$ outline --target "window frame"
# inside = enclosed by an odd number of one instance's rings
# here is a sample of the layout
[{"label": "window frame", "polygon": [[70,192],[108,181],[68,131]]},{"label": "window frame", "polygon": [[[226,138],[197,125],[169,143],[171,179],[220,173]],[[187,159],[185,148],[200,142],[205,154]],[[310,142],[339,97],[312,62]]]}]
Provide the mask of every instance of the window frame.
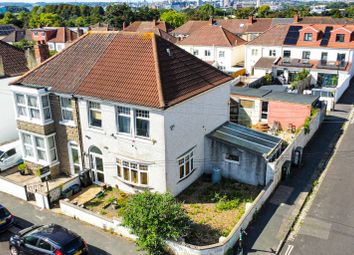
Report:
[{"label": "window frame", "polygon": [[311,55],[311,51],[303,51],[302,54],[302,59],[305,60],[310,60]]},{"label": "window frame", "polygon": [[335,41],[336,42],[341,43],[345,42],[345,34],[336,34]]},{"label": "window frame", "polygon": [[[122,158],[116,158],[116,177],[120,180],[124,182],[134,186],[147,187],[149,186],[149,168],[150,168],[149,164],[135,161],[129,160]],[[132,172],[134,172],[134,170],[137,174],[137,182],[132,181]],[[142,182],[142,174],[146,174],[146,180],[147,180],[146,184]],[[129,173],[128,179],[126,179],[125,173],[125,169],[128,169],[128,173]],[[141,168],[146,166],[146,170]],[[135,168],[131,166],[135,165]]]},{"label": "window frame", "polygon": [[254,56],[258,56],[258,49],[251,49],[251,55]]},{"label": "window frame", "polygon": [[205,51],[204,49],[204,56],[206,57],[210,57],[211,55],[211,51],[206,49]]},{"label": "window frame", "polygon": [[[134,115],[135,133],[135,137],[144,138],[150,138],[150,111],[146,110],[136,109],[134,109]],[[146,136],[142,135],[138,135],[137,120],[141,120],[149,122],[148,123],[147,133],[148,135]],[[139,117],[137,113],[138,111],[145,112],[147,112],[148,116],[149,117],[140,116]]]},{"label": "window frame", "polygon": [[313,33],[304,33],[304,41],[310,42],[313,41]]},{"label": "window frame", "polygon": [[[74,141],[69,141],[68,144],[68,150],[70,165],[71,174],[73,175],[77,175],[81,173],[83,170],[81,155],[81,151],[78,143]],[[74,158],[72,151],[73,148],[77,150],[78,158],[78,163],[75,163]],[[76,173],[75,171],[75,167],[79,167],[79,173]]]},{"label": "window frame", "polygon": [[[194,148],[189,150],[183,154],[183,155],[178,158],[177,159],[178,169],[178,173],[179,181],[181,181],[189,177],[195,170],[196,169],[194,157],[195,155],[195,146]],[[181,173],[181,167],[183,167],[183,176]],[[186,167],[188,164],[188,173]]]},{"label": "window frame", "polygon": [[[72,98],[68,97],[60,96],[59,98],[60,104],[61,122],[61,124],[74,124],[74,114],[73,116],[74,110],[72,106]],[[64,112],[70,112],[72,118],[70,119],[66,119],[64,116]],[[70,107],[66,106],[64,106],[63,100],[69,100],[70,104]]]},{"label": "window frame", "polygon": [[[131,136],[133,131],[132,130],[132,119],[134,110],[132,108],[123,106],[116,106],[116,120],[117,130],[118,134],[127,135]],[[129,132],[124,132],[120,131],[119,117],[121,116],[125,118],[129,118]],[[120,112],[120,109],[128,110],[130,112],[128,113]]]},{"label": "window frame", "polygon": [[276,55],[276,50],[272,49],[270,49],[269,52],[269,56],[271,57],[275,57]]},{"label": "window frame", "polygon": [[193,49],[193,55],[195,56],[199,56],[199,49]]},{"label": "window frame", "polygon": [[[87,101],[88,117],[88,124],[90,128],[95,129],[102,129],[103,125],[102,111],[101,104],[101,103],[93,101]],[[92,122],[92,112],[99,112],[101,116],[101,120],[100,126],[93,125]],[[93,104],[97,104],[101,107],[97,108],[93,108],[91,107],[91,103]]]},{"label": "window frame", "polygon": [[225,51],[224,50],[220,50],[218,53],[218,57],[221,58],[225,58]]},{"label": "window frame", "polygon": [[[283,53],[283,58],[290,58],[291,56],[291,50],[284,50]],[[284,55],[287,53],[288,56]]]},{"label": "window frame", "polygon": [[[241,156],[239,155],[234,154],[230,153],[225,153],[224,160],[227,162],[239,165],[241,160]],[[233,156],[234,156],[238,158],[238,160],[235,160],[228,157]]]}]

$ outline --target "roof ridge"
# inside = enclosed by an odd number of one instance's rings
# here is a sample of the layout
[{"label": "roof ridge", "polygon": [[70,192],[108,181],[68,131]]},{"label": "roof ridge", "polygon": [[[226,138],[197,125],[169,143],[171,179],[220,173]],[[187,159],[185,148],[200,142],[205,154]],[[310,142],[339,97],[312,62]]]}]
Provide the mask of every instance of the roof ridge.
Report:
[{"label": "roof ridge", "polygon": [[60,52],[47,59],[43,62],[41,63],[36,67],[30,70],[17,79],[9,83],[9,85],[15,85],[28,76],[28,75],[41,67],[46,64],[53,59],[54,59],[64,52],[66,51],[75,45],[84,38],[88,36],[88,33],[85,34],[78,38],[71,44],[65,48]]},{"label": "roof ridge", "polygon": [[159,103],[161,108],[165,108],[166,106],[164,98],[164,93],[163,89],[162,84],[160,73],[160,66],[158,50],[156,36],[156,34],[154,33],[152,38],[153,56],[155,60],[155,72],[157,83],[157,87],[159,99]]},{"label": "roof ridge", "polygon": [[220,27],[222,31],[223,36],[225,37],[228,42],[230,46],[233,46],[232,42],[231,42],[225,32],[228,30],[224,29],[221,25]]}]

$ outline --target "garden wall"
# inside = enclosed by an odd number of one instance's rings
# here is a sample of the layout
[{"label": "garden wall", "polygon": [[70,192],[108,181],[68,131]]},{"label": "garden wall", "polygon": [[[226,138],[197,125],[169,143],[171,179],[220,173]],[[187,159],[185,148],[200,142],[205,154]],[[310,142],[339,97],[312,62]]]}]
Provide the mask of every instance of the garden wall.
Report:
[{"label": "garden wall", "polygon": [[1,176],[0,177],[0,192],[3,192],[14,196],[24,200],[27,201],[27,193],[25,185],[23,185],[7,179]]}]

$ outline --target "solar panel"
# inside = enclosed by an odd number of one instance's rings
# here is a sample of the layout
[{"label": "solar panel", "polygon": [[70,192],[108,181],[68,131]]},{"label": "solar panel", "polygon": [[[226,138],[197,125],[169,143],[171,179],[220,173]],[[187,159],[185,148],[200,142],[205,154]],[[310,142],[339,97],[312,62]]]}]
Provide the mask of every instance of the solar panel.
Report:
[{"label": "solar panel", "polygon": [[325,30],[325,32],[322,40],[320,44],[320,46],[327,46],[328,44],[331,32],[333,29],[333,27],[331,26],[327,26]]},{"label": "solar panel", "polygon": [[15,31],[15,27],[14,26],[6,25],[0,25],[0,35],[8,35],[14,31]]},{"label": "solar panel", "polygon": [[284,44],[289,45],[296,45],[297,42],[299,37],[299,30],[303,29],[302,28],[302,26],[290,26],[287,34],[284,41]]}]

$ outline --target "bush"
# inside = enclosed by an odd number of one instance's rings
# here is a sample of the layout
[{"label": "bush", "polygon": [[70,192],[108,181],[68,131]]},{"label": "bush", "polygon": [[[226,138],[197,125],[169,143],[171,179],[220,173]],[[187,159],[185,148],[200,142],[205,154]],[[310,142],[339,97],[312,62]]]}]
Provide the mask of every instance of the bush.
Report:
[{"label": "bush", "polygon": [[188,234],[191,222],[181,204],[176,202],[175,198],[170,194],[161,194],[144,191],[146,192],[133,195],[129,200],[123,212],[123,225],[131,228],[133,233],[137,235],[138,237],[137,243],[139,247],[154,255],[164,254],[165,240],[176,240]]}]

